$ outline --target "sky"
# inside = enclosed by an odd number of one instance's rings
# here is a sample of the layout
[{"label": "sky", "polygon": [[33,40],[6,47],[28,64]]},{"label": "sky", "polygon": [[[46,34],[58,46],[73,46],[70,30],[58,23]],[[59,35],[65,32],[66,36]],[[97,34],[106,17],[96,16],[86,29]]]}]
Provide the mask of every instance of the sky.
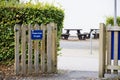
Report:
[{"label": "sky", "polygon": [[[76,29],[83,29],[83,33],[84,32],[88,31],[87,32],[92,28],[99,28],[99,23],[105,23],[106,17],[110,16],[114,16],[114,0],[39,0],[39,1],[52,3],[56,5],[57,6],[62,7],[60,8],[64,9],[65,13],[64,25],[64,29],[70,28],[74,29],[78,28]],[[117,0],[117,16],[120,16],[120,0]]]}]

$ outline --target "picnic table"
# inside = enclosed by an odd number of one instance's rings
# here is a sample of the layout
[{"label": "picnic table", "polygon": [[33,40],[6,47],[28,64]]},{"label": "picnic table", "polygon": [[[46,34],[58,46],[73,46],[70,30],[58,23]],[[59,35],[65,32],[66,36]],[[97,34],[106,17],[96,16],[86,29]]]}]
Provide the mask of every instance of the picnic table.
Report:
[{"label": "picnic table", "polygon": [[70,31],[77,31],[77,35],[78,34],[82,33],[80,31],[83,29],[63,29],[66,30],[67,35],[68,34],[70,34]]},{"label": "picnic table", "polygon": [[61,37],[64,39],[68,40],[68,39],[70,35],[70,31],[76,31],[77,32],[77,36],[79,40],[83,40],[88,39],[90,38],[91,32],[95,31],[93,32],[95,33],[92,33],[93,36],[94,34],[94,39],[98,39],[99,37],[99,31],[98,33],[99,29],[90,29],[90,32],[88,33],[81,33],[81,30],[83,29],[63,29],[67,32],[66,33],[62,33]]},{"label": "picnic table", "polygon": [[70,32],[71,31],[76,31],[77,33],[78,39],[81,40],[85,40],[87,35],[88,34],[82,34],[81,31],[83,29],[63,29],[66,30],[66,33],[63,33],[61,36],[65,39],[67,40],[69,38]]},{"label": "picnic table", "polygon": [[91,29],[90,33],[91,32],[94,31],[94,33],[91,33],[94,35],[94,39],[98,39],[99,37],[99,29]]}]

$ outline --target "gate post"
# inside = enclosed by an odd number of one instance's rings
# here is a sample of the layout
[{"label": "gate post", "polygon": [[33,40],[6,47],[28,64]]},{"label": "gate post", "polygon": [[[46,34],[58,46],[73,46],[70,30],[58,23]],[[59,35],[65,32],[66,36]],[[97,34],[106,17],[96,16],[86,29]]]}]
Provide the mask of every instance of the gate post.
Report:
[{"label": "gate post", "polygon": [[104,77],[105,69],[105,63],[106,49],[106,29],[105,24],[101,23],[100,23],[100,33],[99,46],[99,76],[100,78]]},{"label": "gate post", "polygon": [[14,62],[15,74],[18,75],[19,73],[20,69],[19,65],[20,67],[19,60],[19,44],[20,46],[19,41],[20,33],[19,35],[20,31],[20,25],[16,24],[14,27],[14,31],[15,39],[14,37],[15,43],[15,64]]}]

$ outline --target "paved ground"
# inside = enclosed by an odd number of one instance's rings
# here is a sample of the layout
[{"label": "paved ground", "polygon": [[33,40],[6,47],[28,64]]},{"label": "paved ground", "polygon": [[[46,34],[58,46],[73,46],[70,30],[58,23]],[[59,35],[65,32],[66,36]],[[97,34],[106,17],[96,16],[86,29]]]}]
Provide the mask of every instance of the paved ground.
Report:
[{"label": "paved ground", "polygon": [[68,40],[61,40],[61,41],[60,45],[62,49],[61,52],[62,53],[61,56],[58,57],[58,69],[61,70],[68,70],[69,72],[69,77],[72,76],[73,78],[73,80],[116,80],[120,80],[120,78],[118,79],[115,77],[119,75],[112,75],[114,74],[110,75],[106,74],[105,77],[106,78],[100,79],[98,78],[98,74],[99,62],[99,40],[92,39],[92,52],[91,50],[90,43],[91,45],[90,39],[86,40],[81,40],[81,41],[76,38],[77,39],[71,38]]},{"label": "paved ground", "polygon": [[79,41],[69,41],[61,40],[61,44],[60,45],[62,49],[61,52],[62,53],[61,56],[58,57],[58,69],[70,70],[74,70],[87,71],[98,71],[98,55],[99,55],[98,51],[99,43],[98,45],[98,40],[92,40],[92,52],[91,54],[90,45],[90,40],[83,41],[77,40]]},{"label": "paved ground", "polygon": [[53,76],[53,74],[47,75],[42,75],[35,77],[36,76],[32,77],[34,76],[28,77],[23,77],[17,78],[19,77],[15,78],[16,77],[9,79],[4,79],[7,80],[120,80],[120,76],[114,75],[110,76],[112,75],[105,75],[108,77],[104,78],[101,78],[101,79],[95,76],[98,76],[98,73],[97,72],[93,72],[92,70],[92,72],[88,71],[67,71],[69,70],[65,71],[66,70],[62,71],[58,71],[60,72],[58,74],[54,74]]},{"label": "paved ground", "polygon": [[120,73],[118,77],[118,75],[113,75],[113,74],[111,75],[107,74],[106,73],[105,78],[100,79],[99,77],[98,79],[98,65],[99,67],[98,61],[99,61],[98,59],[99,55],[98,51],[99,47],[99,43],[98,40],[92,40],[92,50],[93,48],[92,53],[91,55],[90,46],[90,40],[86,40],[85,42],[85,40],[81,41],[76,38],[77,39],[71,38],[68,40],[62,40],[60,41],[60,45],[62,49],[60,53],[63,53],[59,56],[58,57],[58,74],[53,74],[43,75],[45,74],[41,75],[41,74],[38,76],[31,76],[23,77],[19,76],[21,77],[16,76],[16,77],[14,76],[7,79],[7,78],[4,80],[120,80]]}]

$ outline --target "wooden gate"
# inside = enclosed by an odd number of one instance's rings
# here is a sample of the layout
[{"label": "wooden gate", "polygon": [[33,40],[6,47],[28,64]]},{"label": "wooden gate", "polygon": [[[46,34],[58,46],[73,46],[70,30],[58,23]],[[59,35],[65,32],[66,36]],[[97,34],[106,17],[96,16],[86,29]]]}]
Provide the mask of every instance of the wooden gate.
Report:
[{"label": "wooden gate", "polygon": [[112,74],[110,73],[118,74],[118,70],[120,70],[120,64],[118,64],[118,60],[120,60],[120,27],[117,26],[111,27],[112,26],[106,27],[105,24],[101,23],[100,26],[100,41],[99,46],[100,44],[99,61],[99,77],[104,77],[105,72],[106,73],[108,73]]},{"label": "wooden gate", "polygon": [[[21,26],[16,24],[14,28],[15,38],[15,63],[14,65],[15,69],[15,73],[16,75],[20,74],[24,75],[27,74],[31,74],[36,73],[34,74],[43,73],[56,73],[57,71],[57,48],[56,44],[57,36],[57,28],[56,24],[52,23],[45,25],[41,24],[43,25],[40,26],[36,24],[35,26],[29,25],[23,25]],[[32,39],[31,36],[33,35],[32,32],[33,31],[35,30],[42,30],[42,38],[41,40],[37,39]],[[38,33],[33,33],[36,34],[40,34]],[[35,36],[38,37],[40,36]]]}]

